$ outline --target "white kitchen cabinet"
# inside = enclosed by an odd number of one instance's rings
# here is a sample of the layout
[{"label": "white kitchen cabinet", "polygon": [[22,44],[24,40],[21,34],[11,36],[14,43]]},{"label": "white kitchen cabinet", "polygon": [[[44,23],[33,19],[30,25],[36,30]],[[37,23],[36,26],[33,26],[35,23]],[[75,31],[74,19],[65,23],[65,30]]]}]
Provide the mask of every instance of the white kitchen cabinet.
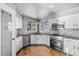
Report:
[{"label": "white kitchen cabinet", "polygon": [[37,23],[33,22],[31,22],[31,31],[33,32],[37,32]]},{"label": "white kitchen cabinet", "polygon": [[73,27],[73,21],[70,16],[64,16],[63,19],[65,24],[65,28],[68,29],[74,28]]},{"label": "white kitchen cabinet", "polygon": [[21,29],[22,27],[22,16],[18,13],[16,13],[16,27],[17,29]]},{"label": "white kitchen cabinet", "polygon": [[17,29],[21,29],[22,27],[22,19],[21,19],[17,17],[16,18],[16,27]]},{"label": "white kitchen cabinet", "polygon": [[19,19],[19,28],[23,29],[22,28],[22,19]]},{"label": "white kitchen cabinet", "polygon": [[67,38],[64,38],[64,52],[70,54],[70,55],[79,56],[79,40]]},{"label": "white kitchen cabinet", "polygon": [[31,44],[44,44],[50,46],[50,36],[46,35],[31,35]]},{"label": "white kitchen cabinet", "polygon": [[76,15],[71,15],[71,19],[73,20],[73,24],[75,28],[79,28],[79,14],[74,14]]},{"label": "white kitchen cabinet", "polygon": [[70,15],[59,17],[58,20],[59,18],[59,23],[64,23],[65,25],[65,29],[78,29],[79,27],[79,14],[72,14],[74,15]]},{"label": "white kitchen cabinet", "polygon": [[16,52],[18,52],[22,47],[23,37],[20,37],[16,38]]},{"label": "white kitchen cabinet", "polygon": [[16,28],[19,28],[19,20],[16,16]]},{"label": "white kitchen cabinet", "polygon": [[74,40],[73,45],[74,43],[74,48],[75,52],[74,53],[75,56],[79,56],[79,40]]},{"label": "white kitchen cabinet", "polygon": [[64,52],[68,54],[73,55],[73,47],[71,39],[65,38],[64,39]]},{"label": "white kitchen cabinet", "polygon": [[59,20],[58,23],[63,23],[64,22],[63,17],[64,16],[62,16],[57,19]]},{"label": "white kitchen cabinet", "polygon": [[59,23],[63,23],[65,28],[65,29],[69,29],[74,27],[73,24],[74,23],[73,20],[72,20],[70,15],[66,16],[59,17]]}]

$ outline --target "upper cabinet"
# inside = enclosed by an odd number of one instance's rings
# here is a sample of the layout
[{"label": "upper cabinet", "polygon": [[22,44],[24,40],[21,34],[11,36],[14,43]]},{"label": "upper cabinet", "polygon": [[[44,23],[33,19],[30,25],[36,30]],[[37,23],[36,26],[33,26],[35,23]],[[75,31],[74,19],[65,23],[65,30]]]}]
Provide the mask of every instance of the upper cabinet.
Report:
[{"label": "upper cabinet", "polygon": [[65,29],[78,29],[79,27],[79,23],[77,22],[79,22],[78,18],[79,20],[78,16],[79,18],[79,14],[73,14],[75,15],[71,15],[59,17],[59,23],[64,23]]},{"label": "upper cabinet", "polygon": [[18,29],[22,29],[22,16],[20,14],[16,14],[16,28]]},{"label": "upper cabinet", "polygon": [[37,32],[37,23],[36,22],[32,22],[31,24],[31,28],[32,32]]},{"label": "upper cabinet", "polygon": [[32,32],[37,32],[37,22],[36,22],[32,20],[26,20],[26,31],[31,33]]}]

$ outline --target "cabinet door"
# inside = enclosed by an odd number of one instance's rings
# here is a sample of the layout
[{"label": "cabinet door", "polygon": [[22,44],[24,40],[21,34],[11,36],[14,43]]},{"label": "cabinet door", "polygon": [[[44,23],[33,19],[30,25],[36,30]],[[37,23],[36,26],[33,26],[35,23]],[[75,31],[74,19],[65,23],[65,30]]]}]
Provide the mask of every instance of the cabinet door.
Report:
[{"label": "cabinet door", "polygon": [[75,28],[79,28],[79,14],[78,14],[74,15],[74,16]]},{"label": "cabinet door", "polygon": [[18,52],[20,49],[20,39],[18,39]]},{"label": "cabinet door", "polygon": [[29,45],[30,43],[30,36],[23,36],[23,47]]},{"label": "cabinet door", "polygon": [[16,53],[18,51],[18,47],[17,38],[16,41]]},{"label": "cabinet door", "polygon": [[79,40],[74,40],[75,47],[75,51],[74,55],[79,56]]},{"label": "cabinet door", "polygon": [[64,38],[64,52],[70,54],[69,51],[69,42],[67,38]]},{"label": "cabinet door", "polygon": [[64,38],[64,52],[69,53],[67,54],[73,55],[74,53],[74,47],[72,39],[66,38]]},{"label": "cabinet door", "polygon": [[59,23],[63,23],[64,21],[64,16],[57,18],[59,19]]},{"label": "cabinet door", "polygon": [[21,49],[23,46],[23,36],[21,39]]},{"label": "cabinet door", "polygon": [[20,47],[20,40],[18,39],[16,39],[16,52],[18,52]]},{"label": "cabinet door", "polygon": [[16,16],[16,28],[19,28],[19,20]]},{"label": "cabinet door", "polygon": [[73,22],[71,18],[71,16],[64,16],[65,28],[68,29],[74,28],[73,27]]},{"label": "cabinet door", "polygon": [[31,23],[31,28],[32,32],[37,32],[37,23]]},{"label": "cabinet door", "polygon": [[19,19],[19,28],[22,28],[22,19]]},{"label": "cabinet door", "polygon": [[70,53],[69,51],[70,55],[74,55],[75,54],[75,50],[76,46],[75,48],[75,43],[74,39],[70,39],[69,46],[70,46],[69,49]]},{"label": "cabinet door", "polygon": [[65,16],[67,17],[66,20],[67,20],[66,23],[66,28],[76,29],[79,28],[79,14],[75,14],[73,15]]},{"label": "cabinet door", "polygon": [[[38,35],[38,44],[44,44],[50,46],[50,37],[47,35]],[[41,39],[40,40],[40,38],[41,38]]]},{"label": "cabinet door", "polygon": [[[72,26],[72,29],[74,29],[77,28],[77,19],[76,18],[77,18],[76,15],[70,15],[70,20],[72,21],[70,22]],[[72,23],[71,22],[72,22]]]},{"label": "cabinet door", "polygon": [[19,41],[20,45],[20,50],[22,47],[22,40],[21,39],[23,38],[20,38],[20,43]]},{"label": "cabinet door", "polygon": [[31,35],[31,44],[38,44],[38,39],[37,35]]}]

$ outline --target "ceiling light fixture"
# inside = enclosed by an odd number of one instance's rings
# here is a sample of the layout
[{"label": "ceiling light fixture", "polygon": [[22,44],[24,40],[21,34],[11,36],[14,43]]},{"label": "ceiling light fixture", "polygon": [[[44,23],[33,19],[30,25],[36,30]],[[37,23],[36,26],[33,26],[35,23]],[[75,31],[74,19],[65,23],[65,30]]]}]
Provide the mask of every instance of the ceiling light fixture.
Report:
[{"label": "ceiling light fixture", "polygon": [[50,4],[49,8],[53,8],[55,6],[51,5]]}]

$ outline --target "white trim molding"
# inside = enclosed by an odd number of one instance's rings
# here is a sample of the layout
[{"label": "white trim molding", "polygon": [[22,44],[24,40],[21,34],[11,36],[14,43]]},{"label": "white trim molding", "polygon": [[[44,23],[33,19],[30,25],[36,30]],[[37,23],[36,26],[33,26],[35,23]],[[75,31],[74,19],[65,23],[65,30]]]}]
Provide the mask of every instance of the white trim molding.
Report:
[{"label": "white trim molding", "polygon": [[0,10],[0,57],[1,55],[1,8]]}]

